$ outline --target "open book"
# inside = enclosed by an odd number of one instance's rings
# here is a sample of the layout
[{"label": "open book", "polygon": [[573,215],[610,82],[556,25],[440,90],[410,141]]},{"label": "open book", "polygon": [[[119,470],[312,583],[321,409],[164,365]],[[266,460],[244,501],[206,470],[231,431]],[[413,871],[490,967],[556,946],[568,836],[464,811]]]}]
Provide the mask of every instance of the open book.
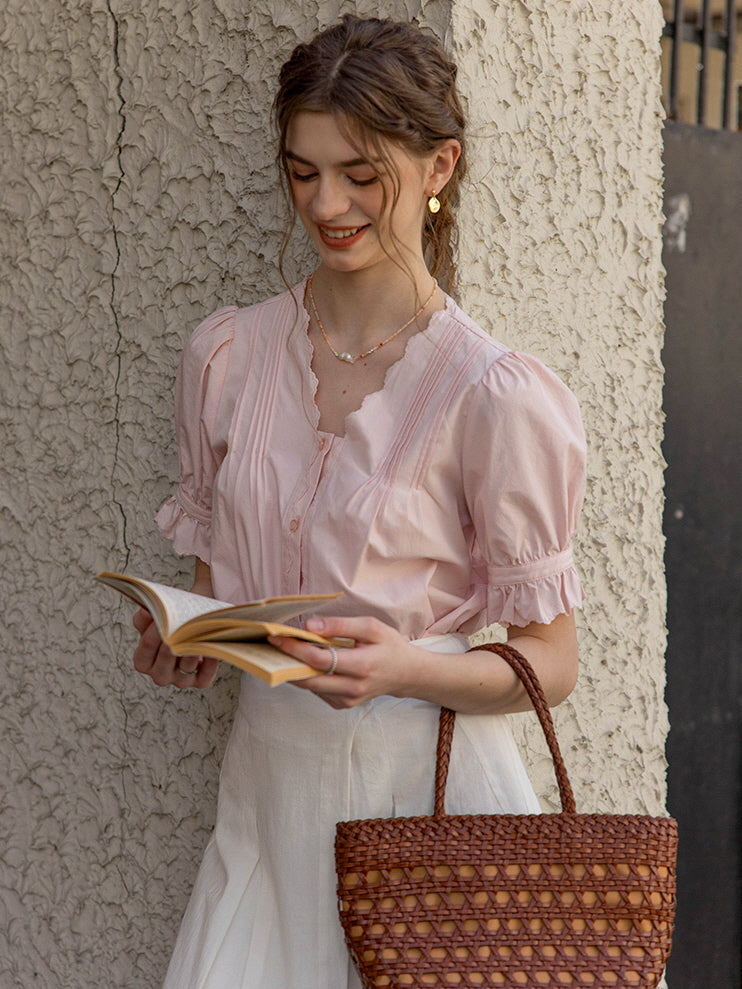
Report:
[{"label": "open book", "polygon": [[117,590],[150,611],[163,640],[175,655],[201,655],[224,660],[274,686],[286,681],[307,678],[318,674],[317,670],[299,662],[266,642],[267,635],[286,635],[324,645],[347,646],[353,644],[348,640],[329,640],[304,629],[284,624],[288,620],[337,598],[341,594],[299,595],[269,598],[236,606],[189,592],[135,577],[104,571],[96,577],[99,581]]}]

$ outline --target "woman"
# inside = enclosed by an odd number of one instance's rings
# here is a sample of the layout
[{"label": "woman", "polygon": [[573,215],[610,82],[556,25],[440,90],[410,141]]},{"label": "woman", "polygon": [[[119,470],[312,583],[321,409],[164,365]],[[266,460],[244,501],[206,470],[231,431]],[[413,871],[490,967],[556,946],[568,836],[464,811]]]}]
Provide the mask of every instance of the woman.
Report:
[{"label": "woman", "polygon": [[[294,640],[275,638],[274,645],[325,673],[272,690],[247,674],[222,770],[217,821],[173,955],[166,989],[346,989],[360,984],[348,958],[336,914],[333,861],[334,822],[344,819],[426,813],[432,809],[433,762],[439,705],[459,711],[447,803],[451,813],[539,810],[502,715],[530,707],[515,676],[499,656],[467,648],[465,634],[496,621],[508,627],[508,638],[531,660],[553,705],[570,694],[578,665],[573,610],[583,597],[570,552],[584,484],[584,443],[577,404],[564,386],[535,359],[509,351],[476,326],[438,286],[433,275],[451,282],[452,209],[465,168],[464,120],[455,86],[456,69],[439,47],[411,25],[350,17],[294,51],[282,70],[274,109],[281,162],[294,210],[318,250],[316,270],[292,291],[247,309],[223,308],[198,327],[184,353],[175,401],[182,483],[157,520],[177,551],[197,558],[194,590],[235,602],[267,595],[343,591],[330,616],[307,618],[309,629],[355,640],[355,647],[331,652]],[[201,657],[174,658],[160,640],[147,612],[139,611],[135,667],[163,685],[208,687],[217,663]]]}]

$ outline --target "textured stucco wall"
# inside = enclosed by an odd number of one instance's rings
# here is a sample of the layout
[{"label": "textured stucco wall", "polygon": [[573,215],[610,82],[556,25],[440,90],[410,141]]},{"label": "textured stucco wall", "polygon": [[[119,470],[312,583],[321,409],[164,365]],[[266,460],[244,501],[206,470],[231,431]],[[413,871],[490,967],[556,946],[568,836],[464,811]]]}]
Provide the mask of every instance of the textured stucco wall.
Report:
[{"label": "textured stucco wall", "polygon": [[[578,555],[589,599],[581,619],[582,675],[576,695],[556,713],[582,807],[659,810],[664,797],[663,706],[664,594],[660,521],[661,338],[659,57],[660,13],[655,0],[616,5],[609,0],[452,0],[364,3],[212,0],[10,0],[0,8],[0,521],[3,771],[0,810],[0,987],[157,986],[212,819],[219,760],[229,725],[237,681],[226,671],[212,691],[196,694],[162,691],[130,672],[130,609],[90,583],[90,575],[105,566],[187,579],[150,521],[176,476],[171,421],[173,374],[182,343],[200,317],[224,302],[249,303],[282,287],[274,265],[283,226],[268,134],[268,109],[277,66],[293,45],[348,9],[416,19],[442,35],[458,59],[472,117],[472,173],[463,210],[460,274],[464,304],[498,336],[542,356],[569,381],[581,400],[590,442],[590,484]],[[552,785],[537,736],[520,728],[540,786]],[[310,254],[299,240],[291,262],[297,274]]]},{"label": "textured stucco wall", "polygon": [[[582,669],[578,691],[555,713],[561,737],[573,739],[567,752],[583,807],[659,812],[664,800],[665,768],[661,754],[668,723],[663,699],[665,638],[662,516],[662,326],[660,90],[657,65],[662,18],[658,3],[558,2],[547,0],[494,4],[473,0],[454,8],[453,33],[465,91],[469,91],[474,164],[462,227],[461,267],[466,307],[496,335],[543,358],[568,382],[579,398],[587,429],[589,482],[577,553],[589,600],[580,616]],[[545,788],[552,775],[548,756],[538,775]]]}]

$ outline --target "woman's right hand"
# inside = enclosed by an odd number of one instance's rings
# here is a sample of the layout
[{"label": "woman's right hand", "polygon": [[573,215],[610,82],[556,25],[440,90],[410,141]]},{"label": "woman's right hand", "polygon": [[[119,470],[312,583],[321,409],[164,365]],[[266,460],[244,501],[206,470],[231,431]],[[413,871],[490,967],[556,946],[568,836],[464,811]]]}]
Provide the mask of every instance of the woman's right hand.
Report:
[{"label": "woman's right hand", "polygon": [[216,677],[219,663],[216,659],[197,656],[175,656],[161,638],[151,614],[145,608],[139,608],[133,618],[133,623],[141,638],[134,653],[134,667],[138,672],[150,676],[157,685],[162,686],[172,685],[180,689],[195,687],[203,689],[211,685]]}]

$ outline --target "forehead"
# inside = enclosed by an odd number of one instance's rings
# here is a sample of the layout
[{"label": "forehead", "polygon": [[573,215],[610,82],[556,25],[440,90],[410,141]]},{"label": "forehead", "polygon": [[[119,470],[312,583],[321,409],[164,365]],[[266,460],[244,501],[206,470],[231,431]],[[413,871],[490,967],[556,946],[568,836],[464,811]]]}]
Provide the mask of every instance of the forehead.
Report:
[{"label": "forehead", "polygon": [[343,165],[367,163],[376,166],[388,163],[400,168],[414,159],[406,150],[376,132],[370,132],[341,117],[325,112],[302,110],[293,115],[286,130],[285,151],[287,155],[315,164],[339,164]]},{"label": "forehead", "polygon": [[352,129],[343,121],[338,121],[334,115],[324,112],[302,110],[293,115],[288,125],[286,133],[286,151],[302,157],[308,157],[305,153],[340,155],[345,158],[369,158],[371,154],[369,147],[371,142],[356,138],[356,129]]}]

